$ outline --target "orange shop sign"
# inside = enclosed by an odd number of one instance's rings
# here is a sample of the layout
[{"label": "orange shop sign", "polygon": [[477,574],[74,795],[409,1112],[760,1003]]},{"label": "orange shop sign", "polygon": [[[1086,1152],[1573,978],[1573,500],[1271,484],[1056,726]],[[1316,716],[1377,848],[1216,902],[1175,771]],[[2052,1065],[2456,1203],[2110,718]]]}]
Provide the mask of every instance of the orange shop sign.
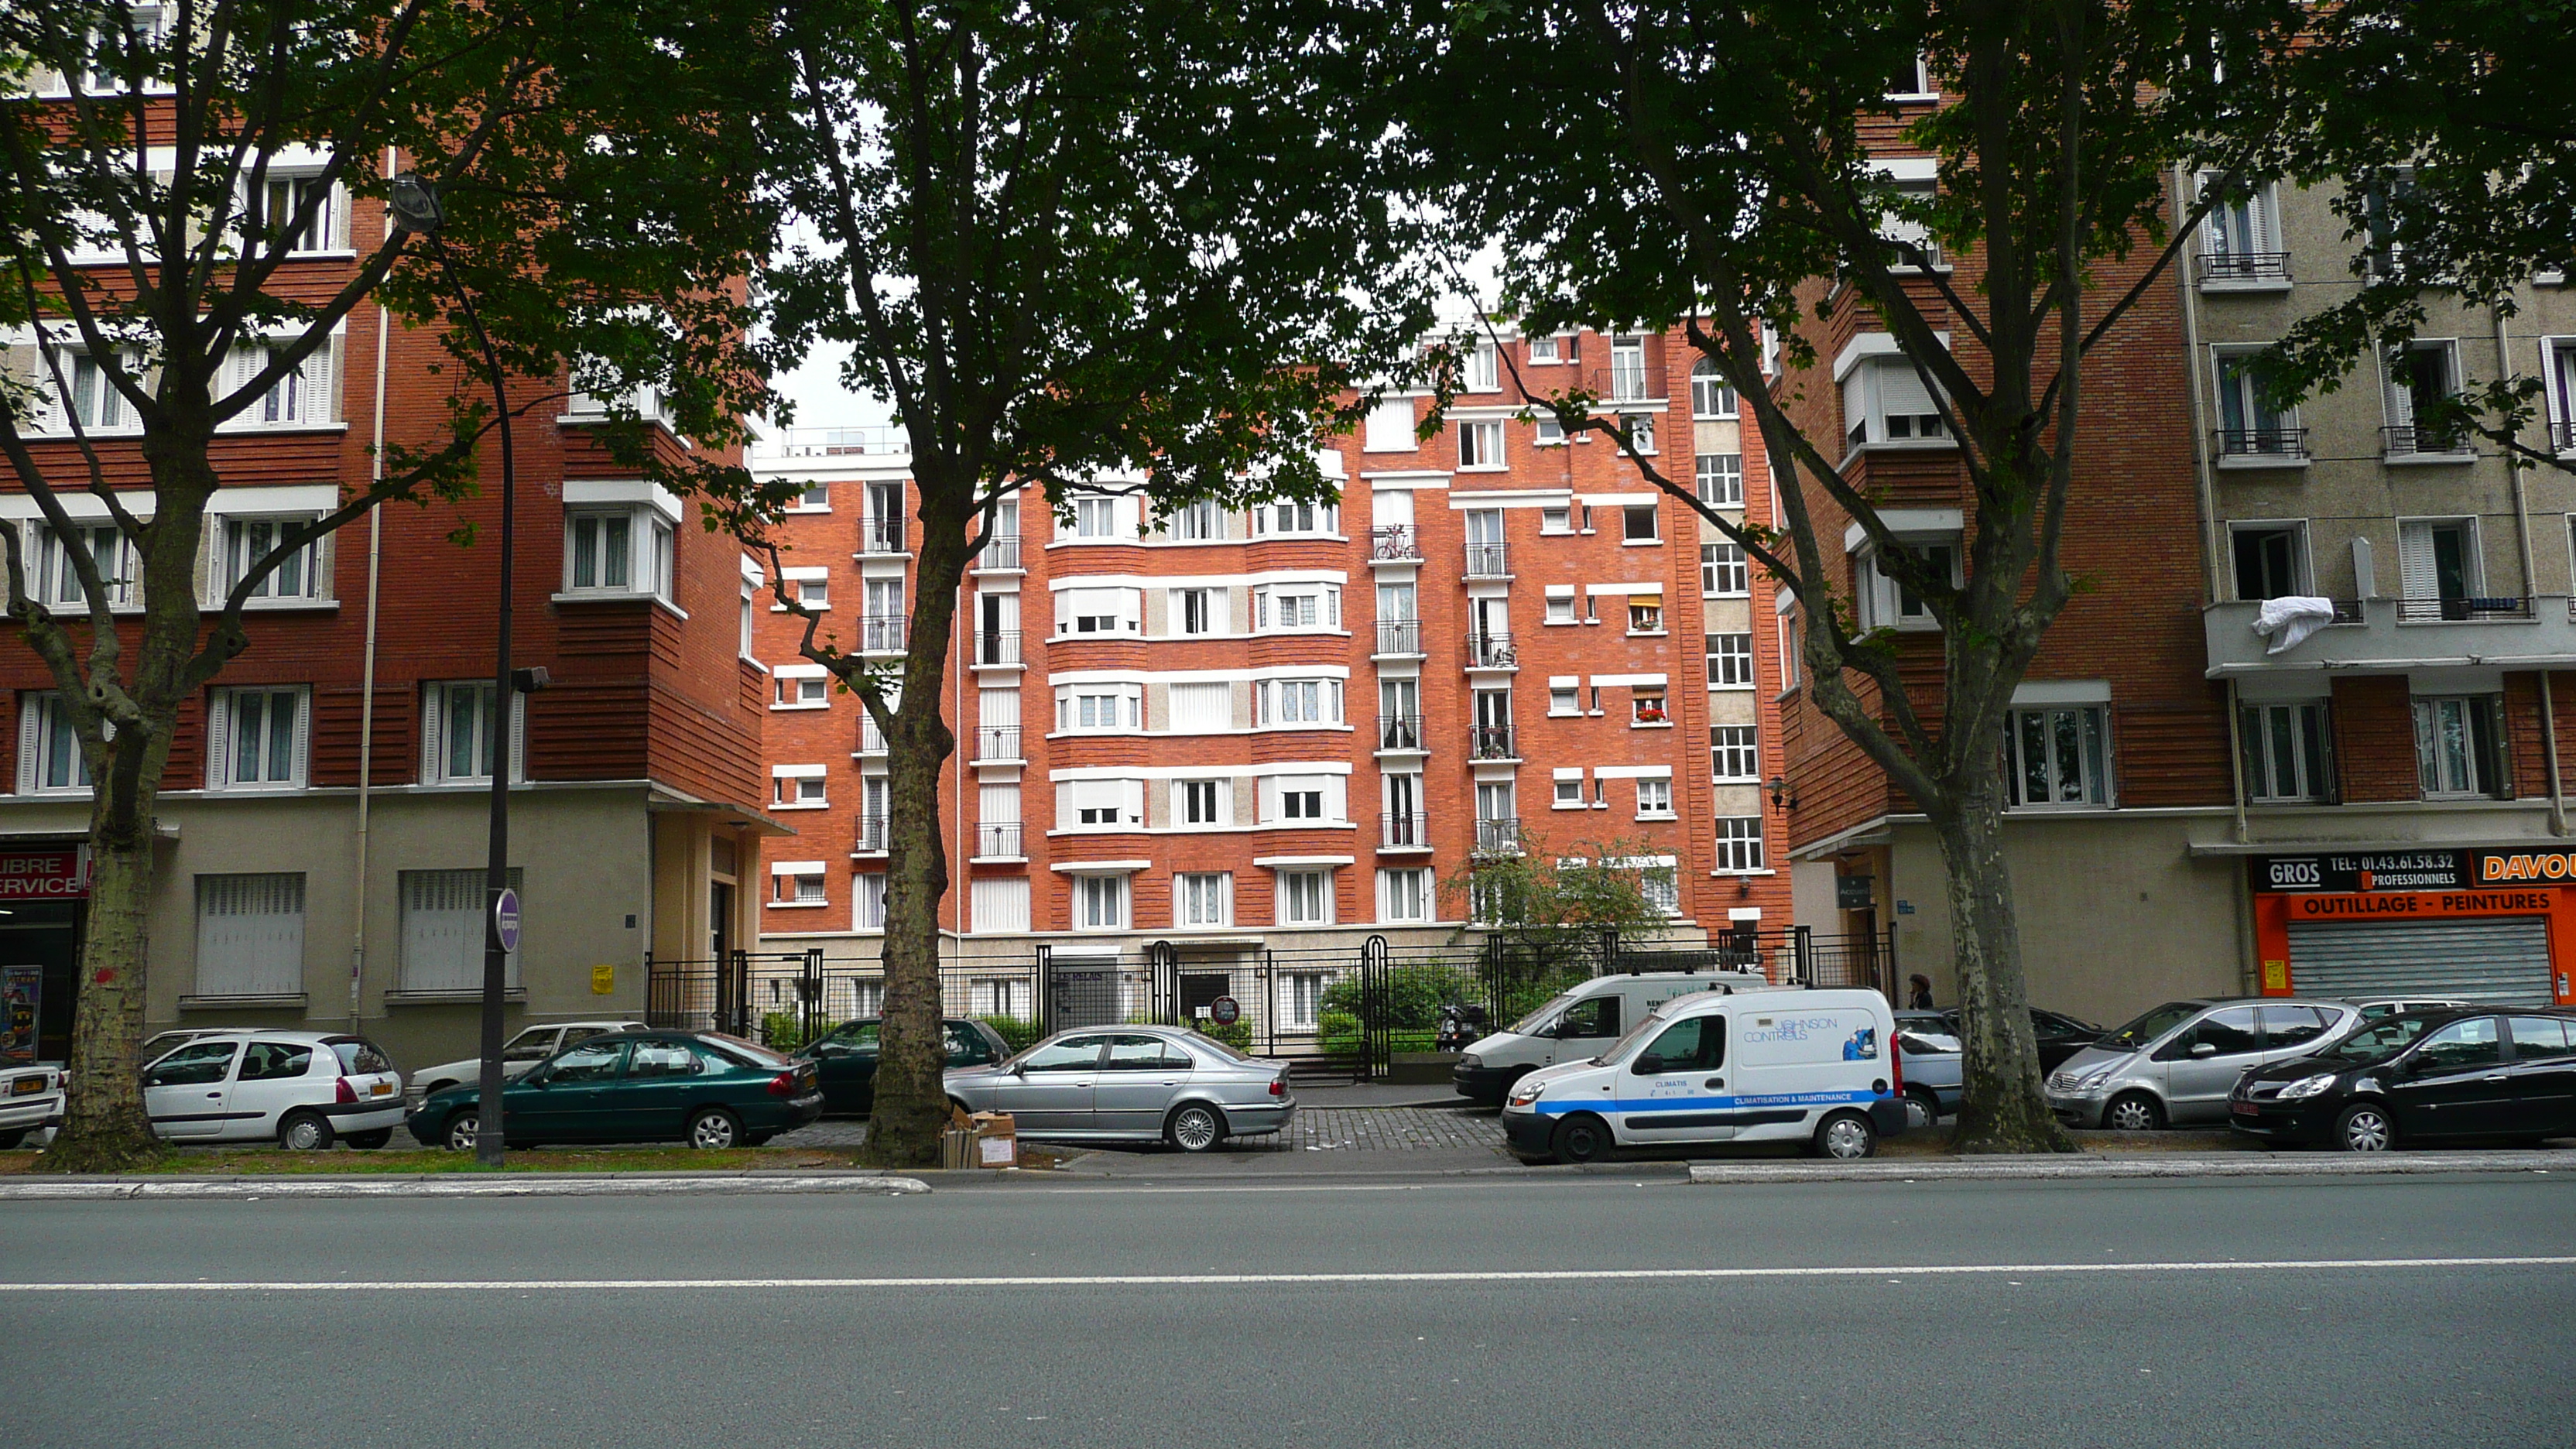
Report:
[{"label": "orange shop sign", "polygon": [[2558,882],[2576,879],[2576,851],[2560,850],[2479,851],[2475,856],[2473,880],[2480,885],[2512,882]]}]

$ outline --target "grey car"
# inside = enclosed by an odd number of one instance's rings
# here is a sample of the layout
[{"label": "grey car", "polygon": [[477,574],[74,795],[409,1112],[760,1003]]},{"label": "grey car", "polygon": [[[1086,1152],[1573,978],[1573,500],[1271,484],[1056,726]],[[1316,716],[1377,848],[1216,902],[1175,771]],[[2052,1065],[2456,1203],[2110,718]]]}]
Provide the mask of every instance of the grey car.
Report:
[{"label": "grey car", "polygon": [[2072,1127],[2147,1130],[2174,1124],[2228,1120],[2230,1092],[2247,1071],[2317,1052],[2342,1035],[2359,1014],[2344,1002],[2282,998],[2224,998],[2178,1000],[2157,1006],[2066,1060],[2045,1082],[2048,1102],[2059,1119]]},{"label": "grey car", "polygon": [[1196,1032],[1165,1026],[1086,1027],[1057,1033],[1000,1063],[951,1070],[944,1075],[948,1096],[964,1110],[1010,1113],[1020,1136],[1037,1139],[1165,1141],[1186,1152],[1205,1152],[1231,1136],[1277,1133],[1290,1124],[1296,1105],[1286,1064],[1251,1059]]},{"label": "grey car", "polygon": [[1918,1010],[1896,1011],[1896,1043],[1908,1103],[1910,1128],[1934,1126],[1941,1116],[1955,1114],[1963,1094],[1963,1050],[1949,1020],[1942,1013]]}]

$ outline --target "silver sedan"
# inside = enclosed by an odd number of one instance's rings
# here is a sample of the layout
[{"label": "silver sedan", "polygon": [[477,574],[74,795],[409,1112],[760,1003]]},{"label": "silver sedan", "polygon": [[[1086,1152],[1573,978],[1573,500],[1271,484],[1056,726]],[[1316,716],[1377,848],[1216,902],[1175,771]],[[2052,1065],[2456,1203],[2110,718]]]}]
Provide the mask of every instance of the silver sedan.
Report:
[{"label": "silver sedan", "polygon": [[1185,1152],[1207,1152],[1228,1136],[1280,1132],[1290,1123],[1296,1106],[1286,1064],[1254,1060],[1197,1033],[1177,1028],[1126,1025],[1061,1031],[1002,1063],[951,1070],[944,1075],[948,1096],[966,1110],[1010,1113],[1020,1136],[1041,1139],[1166,1141]]}]

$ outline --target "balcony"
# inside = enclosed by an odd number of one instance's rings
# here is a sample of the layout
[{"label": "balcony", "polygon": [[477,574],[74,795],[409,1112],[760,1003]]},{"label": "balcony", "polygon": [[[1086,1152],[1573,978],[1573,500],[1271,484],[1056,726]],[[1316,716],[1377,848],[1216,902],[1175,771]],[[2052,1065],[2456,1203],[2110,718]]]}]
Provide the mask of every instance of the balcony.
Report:
[{"label": "balcony", "polygon": [[1476,853],[1490,855],[1518,853],[1522,845],[1521,822],[1518,817],[1477,819],[1475,846]]},{"label": "balcony", "polygon": [[1431,848],[1427,827],[1427,815],[1420,812],[1407,813],[1386,813],[1381,815],[1380,850],[1427,850]]},{"label": "balcony", "polygon": [[1469,670],[1510,670],[1518,668],[1516,647],[1511,635],[1471,633],[1465,638],[1465,668]]},{"label": "balcony", "polygon": [[861,619],[861,654],[900,654],[905,652],[908,616],[864,615]]},{"label": "balcony", "polygon": [[887,743],[883,734],[873,717],[862,712],[858,753],[865,755],[881,755],[887,753]]},{"label": "balcony", "polygon": [[1022,567],[1020,537],[1016,534],[999,534],[989,539],[984,549],[977,556],[974,566],[977,571],[1019,571]]},{"label": "balcony", "polygon": [[1018,859],[1024,857],[1023,840],[1023,824],[1019,822],[982,822],[977,825],[975,859]]},{"label": "balcony", "polygon": [[1480,761],[1516,761],[1519,757],[1516,750],[1513,727],[1507,724],[1489,725],[1471,726],[1470,759]]},{"label": "balcony", "polygon": [[1376,626],[1375,657],[1422,657],[1424,653],[1421,641],[1421,628],[1419,620],[1379,620]]},{"label": "balcony", "polygon": [[2383,598],[2336,602],[2335,621],[2280,654],[2268,653],[2269,640],[2251,629],[2262,605],[2255,601],[2224,601],[2203,608],[2208,678],[2240,677],[2282,670],[2331,670],[2365,674],[2396,674],[2433,667],[2500,666],[2511,668],[2562,668],[2576,665],[2576,622],[2567,596],[2528,598],[2483,596],[2448,600]]},{"label": "balcony", "polygon": [[1422,557],[1418,536],[1413,525],[1389,525],[1370,529],[1370,557],[1371,562],[1419,562]]},{"label": "balcony", "polygon": [[882,814],[864,814],[858,817],[858,826],[853,845],[853,854],[882,854],[887,852],[887,827],[888,817]]},{"label": "balcony", "polygon": [[2214,434],[2220,466],[2257,466],[2268,463],[2282,465],[2304,464],[2310,456],[2306,440],[2308,430],[2303,427],[2276,427],[2256,429],[2221,429]]},{"label": "balcony", "polygon": [[906,537],[905,520],[901,514],[870,513],[863,518],[862,536],[862,553],[872,555],[891,555],[906,553]]},{"label": "balcony", "polygon": [[976,636],[974,663],[980,666],[1019,666],[1022,662],[1020,630],[978,631]]},{"label": "balcony", "polygon": [[2576,452],[2576,419],[2554,420],[2550,423],[2550,445],[2553,451],[2562,454]]},{"label": "balcony", "polygon": [[1470,543],[1465,545],[1464,576],[1468,578],[1510,578],[1505,544],[1497,543]]},{"label": "balcony", "polygon": [[1023,759],[1021,726],[978,726],[975,732],[975,761],[979,763],[996,762],[1017,762]]},{"label": "balcony", "polygon": [[2287,286],[2292,280],[2289,254],[2285,252],[2204,253],[2198,260],[2198,280],[2203,287],[2223,290],[2233,286],[2269,289]]},{"label": "balcony", "polygon": [[777,444],[778,451],[782,456],[797,457],[861,455],[898,455],[910,452],[908,432],[899,426],[825,428],[811,427],[785,429]]},{"label": "balcony", "polygon": [[2389,462],[2413,461],[2446,463],[2471,461],[2474,457],[2473,446],[2467,428],[2456,424],[2439,427],[2424,425],[2388,426],[2381,429],[2384,458]]},{"label": "balcony", "polygon": [[1426,753],[1422,717],[1416,714],[1377,715],[1376,749],[1380,752]]}]

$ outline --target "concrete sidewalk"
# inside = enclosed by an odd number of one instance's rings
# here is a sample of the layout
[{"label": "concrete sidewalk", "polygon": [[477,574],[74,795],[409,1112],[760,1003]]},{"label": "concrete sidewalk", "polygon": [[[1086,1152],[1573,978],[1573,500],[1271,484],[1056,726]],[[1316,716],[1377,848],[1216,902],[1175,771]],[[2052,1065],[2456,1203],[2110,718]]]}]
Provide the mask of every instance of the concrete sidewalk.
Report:
[{"label": "concrete sidewalk", "polygon": [[2312,1155],[2246,1152],[2217,1155],[2161,1153],[2010,1155],[1846,1161],[1815,1159],[1691,1163],[1687,1178],[1694,1184],[1764,1183],[1830,1181],[2067,1180],[2094,1179],[2403,1176],[2469,1173],[2576,1172],[2576,1153],[2537,1148],[2524,1150]]}]

